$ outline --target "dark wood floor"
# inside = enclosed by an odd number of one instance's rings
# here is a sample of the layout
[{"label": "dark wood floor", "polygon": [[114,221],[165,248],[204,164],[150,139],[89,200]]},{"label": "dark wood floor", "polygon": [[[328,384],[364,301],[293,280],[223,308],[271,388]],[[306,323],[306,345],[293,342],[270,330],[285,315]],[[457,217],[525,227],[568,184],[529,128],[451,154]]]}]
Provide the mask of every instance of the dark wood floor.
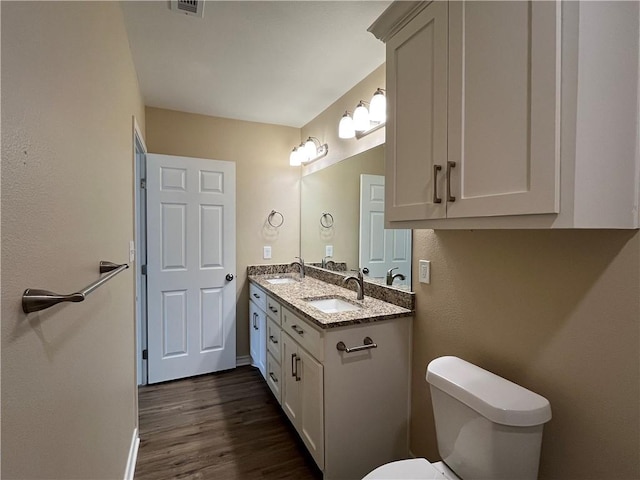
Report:
[{"label": "dark wood floor", "polygon": [[136,480],[153,479],[211,479],[230,480],[237,479],[320,480],[322,476],[257,370],[251,367],[240,367],[234,370],[139,388],[140,444],[135,475]]}]

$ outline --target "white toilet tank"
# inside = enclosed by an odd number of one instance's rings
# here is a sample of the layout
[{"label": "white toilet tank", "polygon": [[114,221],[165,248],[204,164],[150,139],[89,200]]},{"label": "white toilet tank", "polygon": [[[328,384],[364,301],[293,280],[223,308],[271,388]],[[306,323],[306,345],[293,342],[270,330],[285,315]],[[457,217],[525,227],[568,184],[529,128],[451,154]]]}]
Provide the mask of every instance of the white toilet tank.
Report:
[{"label": "white toilet tank", "polygon": [[426,378],[430,385],[439,452],[444,462],[462,479],[537,479],[543,424],[551,419],[550,403],[543,397],[492,373],[456,357],[448,356],[435,359],[428,365]]}]

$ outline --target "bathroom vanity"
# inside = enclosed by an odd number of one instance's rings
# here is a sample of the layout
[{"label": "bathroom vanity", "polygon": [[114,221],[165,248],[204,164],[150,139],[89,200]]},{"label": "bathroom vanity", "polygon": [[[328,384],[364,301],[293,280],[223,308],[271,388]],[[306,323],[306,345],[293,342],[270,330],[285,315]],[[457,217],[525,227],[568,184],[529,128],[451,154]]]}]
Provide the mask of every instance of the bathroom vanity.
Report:
[{"label": "bathroom vanity", "polygon": [[408,455],[409,388],[412,309],[390,303],[367,295],[367,289],[385,289],[370,284],[365,286],[365,299],[357,302],[355,292],[318,279],[291,273],[252,274],[250,266],[250,331],[252,362],[260,371],[276,399],[302,439],[326,480],[360,478],[377,466]]}]

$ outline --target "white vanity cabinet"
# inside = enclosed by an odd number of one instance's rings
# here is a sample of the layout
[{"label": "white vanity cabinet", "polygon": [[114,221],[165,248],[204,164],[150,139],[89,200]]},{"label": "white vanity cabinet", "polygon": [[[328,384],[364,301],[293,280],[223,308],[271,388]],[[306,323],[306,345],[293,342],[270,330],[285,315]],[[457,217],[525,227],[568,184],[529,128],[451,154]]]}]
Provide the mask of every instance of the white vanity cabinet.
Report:
[{"label": "white vanity cabinet", "polygon": [[[282,408],[294,425],[317,464],[323,471],[325,480],[359,478],[383,463],[408,457],[408,433],[411,318],[408,317],[336,328],[321,329],[283,307],[282,336]],[[368,337],[377,347],[347,353],[338,349],[339,342],[347,348],[365,345]]]},{"label": "white vanity cabinet", "polygon": [[637,126],[638,114],[638,2],[530,2],[506,1],[404,2],[395,2],[369,29],[386,44],[387,99],[385,220],[391,228],[639,228],[639,164],[636,150]]},{"label": "white vanity cabinet", "polygon": [[267,326],[266,303],[267,295],[261,288],[251,283],[250,286],[249,321],[249,329],[250,351],[252,365],[258,368],[263,377],[266,379],[267,349],[266,336]]},{"label": "white vanity cabinet", "polygon": [[252,302],[261,300],[252,293],[257,293],[265,301],[266,323],[265,345],[266,355],[266,382],[323,474],[325,480],[336,480],[361,478],[380,464],[409,457],[408,440],[411,329],[412,317],[405,317],[324,328],[285,305],[286,300],[266,292],[251,282]]}]

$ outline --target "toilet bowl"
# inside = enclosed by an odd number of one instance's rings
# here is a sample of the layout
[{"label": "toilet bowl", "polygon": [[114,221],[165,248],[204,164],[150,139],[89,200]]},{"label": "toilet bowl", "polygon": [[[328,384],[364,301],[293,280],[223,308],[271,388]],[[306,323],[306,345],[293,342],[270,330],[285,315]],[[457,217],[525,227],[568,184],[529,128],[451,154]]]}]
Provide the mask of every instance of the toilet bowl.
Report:
[{"label": "toilet bowl", "polygon": [[416,458],[388,463],[377,468],[364,477],[363,480],[461,480],[457,475],[448,468],[444,462],[437,462],[432,464],[423,458]]},{"label": "toilet bowl", "polygon": [[543,397],[503,378],[456,357],[448,356],[435,359],[428,365],[426,379],[430,386],[438,447],[442,462],[432,463],[423,458],[396,461],[380,466],[365,476],[362,480],[403,480],[440,479],[455,480],[480,478],[533,480],[537,478],[543,426],[552,417],[549,402]]}]

